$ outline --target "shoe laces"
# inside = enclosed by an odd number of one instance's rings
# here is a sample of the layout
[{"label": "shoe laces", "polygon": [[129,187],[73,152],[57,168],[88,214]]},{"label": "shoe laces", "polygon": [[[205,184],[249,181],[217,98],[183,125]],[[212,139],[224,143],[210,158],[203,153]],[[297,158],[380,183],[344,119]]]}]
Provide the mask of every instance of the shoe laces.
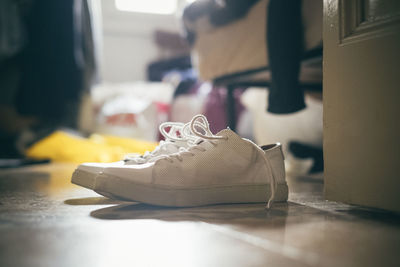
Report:
[{"label": "shoe laces", "polygon": [[[132,163],[141,164],[147,162],[151,158],[165,154],[168,154],[173,152],[172,150],[176,151],[180,151],[182,147],[182,143],[192,144],[197,141],[197,137],[188,129],[188,124],[177,122],[167,122],[160,124],[159,129],[160,133],[164,136],[165,140],[160,141],[159,145],[152,151],[147,151],[142,155],[138,156],[137,154],[129,154],[125,156],[124,161],[127,163]],[[195,127],[202,129],[203,131],[207,131],[206,127],[208,127],[208,125],[203,124],[201,120],[195,123]],[[169,128],[169,131],[166,129]]]},{"label": "shoe laces", "polygon": [[[227,137],[214,135],[211,131],[206,117],[202,114],[198,114],[193,117],[191,121],[183,126],[182,131],[183,135],[190,139],[188,143],[188,147],[180,147],[178,152],[160,157],[160,160],[166,160],[172,163],[174,158],[182,162],[183,160],[183,155],[189,155],[194,156],[194,150],[205,151],[207,149],[198,145],[204,141],[208,141],[211,145],[217,146],[216,140],[227,139]],[[171,139],[174,140],[175,136]]]},{"label": "shoe laces", "polygon": [[270,198],[269,198],[265,208],[268,209],[270,209],[271,208],[274,201],[276,192],[277,184],[276,178],[272,170],[272,166],[270,162],[267,158],[264,151],[261,149],[259,150],[262,150],[262,156],[264,161],[267,166],[268,171],[270,179],[270,189],[271,193]]}]

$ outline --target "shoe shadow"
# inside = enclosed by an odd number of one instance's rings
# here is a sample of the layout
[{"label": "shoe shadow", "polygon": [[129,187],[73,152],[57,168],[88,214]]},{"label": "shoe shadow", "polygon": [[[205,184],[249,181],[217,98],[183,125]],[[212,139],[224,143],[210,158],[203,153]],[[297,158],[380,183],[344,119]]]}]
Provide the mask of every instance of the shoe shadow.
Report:
[{"label": "shoe shadow", "polygon": [[265,210],[265,204],[261,203],[257,204],[228,204],[197,207],[183,208],[172,208],[156,206],[138,203],[132,204],[122,204],[110,207],[99,209],[91,212],[90,215],[95,218],[109,220],[129,220],[152,219],[175,222],[178,221],[190,221],[223,224],[227,223],[232,224],[241,224],[252,225],[255,227],[263,225],[267,222],[271,222],[271,217],[276,224],[279,221],[285,222],[288,212],[288,207],[293,204],[283,203],[279,203],[275,204],[273,209],[269,210]]},{"label": "shoe shadow", "polygon": [[[358,220],[378,222],[388,225],[398,225],[400,221],[400,216],[390,212],[331,202],[332,207],[323,207],[317,208],[303,204],[288,201],[287,203],[275,203],[272,209],[269,210],[265,209],[265,204],[261,203],[255,204],[230,204],[183,208],[174,208],[149,205],[141,203],[125,202],[121,202],[117,205],[95,210],[90,213],[92,217],[105,220],[132,220],[151,219],[172,222],[201,222],[217,224],[243,225],[250,226],[254,228],[261,227],[271,227],[275,228],[291,223],[300,223],[306,216],[310,218],[325,218],[345,220]],[[111,200],[102,202],[106,204],[115,204]]]},{"label": "shoe shadow", "polygon": [[68,205],[115,205],[127,203],[127,202],[115,200],[104,197],[88,197],[84,198],[78,198],[65,200],[64,203]]}]

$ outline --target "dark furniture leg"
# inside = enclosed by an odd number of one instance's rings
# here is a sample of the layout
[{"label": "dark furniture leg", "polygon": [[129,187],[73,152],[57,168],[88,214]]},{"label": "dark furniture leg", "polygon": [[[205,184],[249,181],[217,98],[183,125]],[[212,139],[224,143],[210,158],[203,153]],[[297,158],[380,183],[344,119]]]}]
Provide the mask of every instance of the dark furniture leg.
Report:
[{"label": "dark furniture leg", "polygon": [[227,115],[227,120],[229,128],[233,131],[237,130],[236,129],[236,111],[234,95],[235,86],[231,85],[228,85],[227,88],[227,100],[226,104],[227,110],[226,108]]}]

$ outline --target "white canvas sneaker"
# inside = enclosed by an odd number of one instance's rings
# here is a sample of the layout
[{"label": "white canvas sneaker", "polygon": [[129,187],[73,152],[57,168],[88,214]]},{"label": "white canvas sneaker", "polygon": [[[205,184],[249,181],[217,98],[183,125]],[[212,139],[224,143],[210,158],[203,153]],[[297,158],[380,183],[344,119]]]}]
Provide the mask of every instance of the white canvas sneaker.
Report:
[{"label": "white canvas sneaker", "polygon": [[[147,162],[156,160],[158,157],[178,152],[181,147],[188,147],[188,143],[193,143],[197,137],[190,132],[189,123],[187,124],[175,122],[167,122],[161,124],[159,128],[161,134],[165,137],[165,141],[161,141],[159,145],[153,151],[144,153],[144,155],[136,155],[126,156],[125,159],[117,162],[107,163],[84,163],[79,165],[72,175],[71,182],[89,189],[94,189],[95,180],[97,175],[104,171],[106,168],[113,167],[118,167],[143,164]],[[198,121],[196,124],[196,128],[200,128],[204,132],[208,131],[204,121]],[[166,128],[171,128],[167,133]]]},{"label": "white canvas sneaker", "polygon": [[162,156],[154,161],[139,165],[126,165],[119,167],[109,167],[97,177],[94,190],[100,194],[111,195],[124,199],[157,205],[182,207],[226,203],[241,203],[268,202],[268,208],[273,201],[286,201],[288,196],[288,189],[285,178],[284,160],[280,143],[260,147],[249,140],[243,139],[229,129],[222,130],[216,135],[204,135],[195,129],[196,120],[203,118],[202,114],[192,118],[191,127],[192,132],[200,138],[194,143],[176,153]]}]

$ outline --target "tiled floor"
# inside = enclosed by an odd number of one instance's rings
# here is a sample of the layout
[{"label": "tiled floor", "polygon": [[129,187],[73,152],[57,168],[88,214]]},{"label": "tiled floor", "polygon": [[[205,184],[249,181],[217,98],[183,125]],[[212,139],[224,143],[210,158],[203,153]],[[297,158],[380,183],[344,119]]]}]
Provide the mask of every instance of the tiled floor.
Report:
[{"label": "tiled floor", "polygon": [[321,179],[308,177],[289,177],[290,203],[278,204],[270,211],[265,210],[263,204],[226,205],[179,209],[163,208],[133,203],[120,203],[103,198],[90,191],[69,183],[74,165],[44,165],[0,171],[0,266],[137,266],[400,266],[400,217],[384,212],[325,201],[322,197],[323,184]]}]

